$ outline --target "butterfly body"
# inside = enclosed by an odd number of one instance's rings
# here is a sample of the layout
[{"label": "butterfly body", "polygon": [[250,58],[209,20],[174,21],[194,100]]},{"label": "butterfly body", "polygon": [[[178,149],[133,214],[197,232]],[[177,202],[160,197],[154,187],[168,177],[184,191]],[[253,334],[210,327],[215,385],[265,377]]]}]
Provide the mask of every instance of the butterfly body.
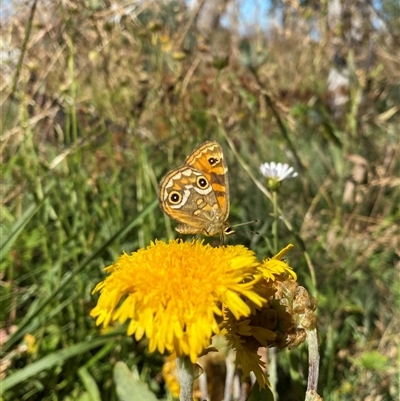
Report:
[{"label": "butterfly body", "polygon": [[159,200],[162,210],[168,215],[181,223],[175,230],[183,234],[227,235],[233,233],[227,221],[229,213],[229,191],[228,172],[221,146],[215,141],[208,141],[197,148],[189,155],[182,166],[171,171],[161,180],[159,188]]}]

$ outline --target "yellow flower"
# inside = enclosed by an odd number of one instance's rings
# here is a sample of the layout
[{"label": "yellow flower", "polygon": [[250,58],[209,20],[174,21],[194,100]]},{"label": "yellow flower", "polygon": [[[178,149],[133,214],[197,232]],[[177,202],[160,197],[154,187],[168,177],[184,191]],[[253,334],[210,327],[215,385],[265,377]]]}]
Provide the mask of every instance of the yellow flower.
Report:
[{"label": "yellow flower", "polygon": [[135,335],[136,340],[140,340],[144,335],[148,338],[150,353],[158,349],[162,353],[175,351],[177,356],[188,355],[193,363],[208,345],[213,334],[219,333],[223,305],[237,318],[250,315],[251,310],[246,299],[260,307],[265,300],[251,289],[255,282],[262,277],[254,278],[258,264],[253,252],[242,246],[231,246],[215,248],[197,241],[187,243],[177,240],[168,243],[157,241],[145,249],[141,249],[129,255],[124,254],[112,265],[105,269],[110,275],[96,286],[93,292],[101,291],[97,305],[91,312],[91,316],[97,317],[96,324],[108,325],[112,319],[122,323],[129,320],[127,335]]},{"label": "yellow flower", "polygon": [[24,335],[23,341],[20,347],[20,352],[26,352],[31,355],[36,356],[38,351],[38,345],[36,339],[32,334],[28,333]]}]

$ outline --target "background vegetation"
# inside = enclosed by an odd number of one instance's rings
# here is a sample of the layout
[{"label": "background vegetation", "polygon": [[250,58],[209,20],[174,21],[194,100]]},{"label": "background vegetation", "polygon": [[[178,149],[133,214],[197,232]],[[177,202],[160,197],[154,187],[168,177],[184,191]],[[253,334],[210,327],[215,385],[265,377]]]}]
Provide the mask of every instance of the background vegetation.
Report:
[{"label": "background vegetation", "polygon": [[[266,184],[259,171],[259,164],[268,161],[286,162],[294,166],[300,177],[283,182],[279,195],[279,206],[292,227],[279,225],[279,245],[296,244],[289,259],[303,285],[318,298],[319,331],[321,348],[320,393],[327,400],[398,400],[399,264],[398,228],[399,210],[399,62],[398,3],[389,1],[377,10],[373,24],[364,23],[357,43],[348,38],[352,27],[341,21],[332,28],[326,2],[274,2],[264,26],[249,22],[236,2],[226,2],[210,30],[199,25],[200,8],[188,8],[184,1],[143,2],[67,1],[14,2],[2,15],[1,150],[2,189],[1,204],[1,376],[5,400],[117,400],[112,371],[116,361],[125,361],[160,399],[168,397],[161,374],[162,356],[147,354],[145,341],[138,343],[124,335],[123,327],[103,332],[88,315],[97,298],[90,292],[104,276],[103,268],[113,262],[122,251],[131,252],[155,240],[176,236],[173,223],[157,207],[157,186],[162,174],[179,165],[196,146],[209,139],[217,139],[224,147],[230,171],[231,193],[231,224],[258,219],[259,236],[242,229],[229,242],[248,245],[260,257],[271,256],[271,201],[259,188]],[[307,376],[307,348],[299,347],[278,356],[278,390],[281,400],[304,399]],[[335,89],[327,81],[332,72],[342,73],[348,80]],[[272,16],[281,16],[279,24],[273,23]],[[218,239],[206,239],[218,245]]]}]

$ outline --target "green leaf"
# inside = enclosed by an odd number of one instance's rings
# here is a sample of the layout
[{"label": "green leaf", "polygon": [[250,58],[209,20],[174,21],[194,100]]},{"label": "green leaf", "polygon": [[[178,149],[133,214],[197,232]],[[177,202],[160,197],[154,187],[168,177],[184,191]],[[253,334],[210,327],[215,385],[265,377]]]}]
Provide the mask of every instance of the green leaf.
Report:
[{"label": "green leaf", "polygon": [[124,362],[116,362],[114,369],[114,379],[116,386],[117,395],[121,401],[157,401],[156,397],[148,388],[147,384],[137,379]]}]

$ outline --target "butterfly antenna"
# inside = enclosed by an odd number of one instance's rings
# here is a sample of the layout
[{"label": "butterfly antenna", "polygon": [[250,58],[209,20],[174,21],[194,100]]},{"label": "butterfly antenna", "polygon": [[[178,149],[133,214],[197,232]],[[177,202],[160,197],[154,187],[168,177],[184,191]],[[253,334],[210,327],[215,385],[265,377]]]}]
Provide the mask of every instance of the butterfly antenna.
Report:
[{"label": "butterfly antenna", "polygon": [[231,228],[234,228],[250,224],[252,224],[256,223],[260,220],[252,220],[254,221],[250,221],[242,223],[236,224],[231,226]]}]

